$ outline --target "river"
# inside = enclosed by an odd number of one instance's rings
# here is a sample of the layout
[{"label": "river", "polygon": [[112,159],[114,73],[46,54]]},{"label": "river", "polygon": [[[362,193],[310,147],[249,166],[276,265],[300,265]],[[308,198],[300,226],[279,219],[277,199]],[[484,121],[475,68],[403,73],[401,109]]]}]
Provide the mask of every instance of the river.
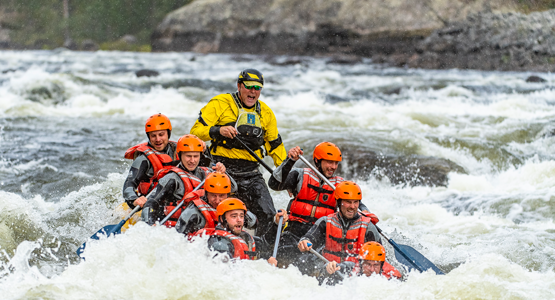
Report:
[{"label": "river", "polygon": [[[0,291],[2,299],[450,299],[555,299],[555,106],[554,74],[541,74],[546,83],[526,83],[529,73],[449,70],[444,71],[389,68],[366,61],[355,65],[326,64],[326,58],[265,56],[181,53],[77,52],[57,51],[0,51]],[[189,132],[201,109],[213,95],[235,91],[234,83],[240,70],[254,67],[264,72],[266,83],[261,97],[274,111],[286,149],[300,145],[309,159],[313,146],[326,139],[352,151],[372,151],[384,155],[430,157],[448,160],[461,167],[459,171],[449,173],[445,187],[394,183],[386,177],[366,175],[354,178],[363,188],[363,201],[380,219],[379,226],[397,242],[415,248],[447,273],[444,277],[431,272],[406,274],[405,282],[388,281],[380,277],[349,278],[341,286],[318,286],[316,279],[301,275],[297,268],[277,269],[260,260],[229,264],[213,260],[203,241],[191,243],[171,229],[137,224],[124,234],[88,244],[85,262],[76,257],[75,249],[102,226],[117,223],[125,213],[114,210],[123,201],[121,190],[130,162],[122,157],[127,148],[145,140],[144,123],[148,116],[160,112],[172,118],[173,140]],[[272,192],[276,208],[285,208],[289,199],[287,192]],[[160,71],[159,77],[136,77],[134,71],[145,68]],[[353,164],[344,164],[342,172],[352,171]]]}]

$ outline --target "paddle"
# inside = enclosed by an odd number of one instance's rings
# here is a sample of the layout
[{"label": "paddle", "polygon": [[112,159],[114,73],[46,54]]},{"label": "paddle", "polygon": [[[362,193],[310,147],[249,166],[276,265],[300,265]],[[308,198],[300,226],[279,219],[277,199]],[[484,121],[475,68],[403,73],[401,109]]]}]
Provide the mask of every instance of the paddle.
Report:
[{"label": "paddle", "polygon": [[269,166],[252,150],[237,136],[234,138],[237,139],[251,155],[252,156],[266,169],[271,173],[273,173],[273,169]]},{"label": "paddle", "polygon": [[274,248],[273,253],[273,257],[276,258],[277,254],[280,237],[282,228],[283,220],[283,216],[280,216],[279,222],[278,224],[278,228],[276,236]]},{"label": "paddle", "polygon": [[[127,220],[131,218],[134,214],[140,210],[142,208],[138,205],[137,205],[130,214],[117,224],[115,225],[109,225],[105,226],[90,237],[90,239],[95,240],[99,240],[101,236],[105,236],[108,237],[112,235],[121,233],[121,229]],[[80,256],[83,252],[86,246],[86,242],[85,241],[76,251],[77,255]]]},{"label": "paddle", "polygon": [[[436,266],[415,249],[407,245],[402,245],[398,244],[391,239],[386,236],[378,226],[375,226],[380,234],[394,247],[395,251],[395,256],[398,261],[408,267],[409,271],[413,268],[421,272],[423,272],[429,269],[433,269],[438,275],[444,275],[444,273]],[[335,190],[335,186],[302,156],[299,155],[299,158],[309,167],[327,184]]]},{"label": "paddle", "polygon": [[[323,261],[327,264],[331,262],[328,260],[323,256],[319,253],[313,249],[311,248],[309,251]],[[342,279],[346,278],[344,277],[346,276],[338,271],[336,272]],[[313,245],[311,243],[307,243],[308,248],[309,247]]]},{"label": "paddle", "polygon": [[[165,222],[169,220],[174,213],[175,213],[184,205],[185,201],[181,201],[164,219],[159,223],[161,224],[165,224]],[[202,187],[206,179],[205,179],[194,188],[192,192],[194,192],[198,190],[198,189]]]}]

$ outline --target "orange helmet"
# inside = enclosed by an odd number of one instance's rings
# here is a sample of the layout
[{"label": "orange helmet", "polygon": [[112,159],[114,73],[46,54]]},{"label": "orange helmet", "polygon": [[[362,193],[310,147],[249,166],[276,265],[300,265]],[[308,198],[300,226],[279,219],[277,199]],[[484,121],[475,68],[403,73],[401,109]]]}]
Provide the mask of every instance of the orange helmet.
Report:
[{"label": "orange helmet", "polygon": [[362,195],[360,187],[354,182],[352,181],[343,181],[336,186],[334,194],[335,199],[361,200],[362,199]]},{"label": "orange helmet", "polygon": [[213,172],[209,174],[206,179],[204,184],[204,188],[206,192],[222,194],[231,192],[231,183],[229,178],[226,174],[218,173]]},{"label": "orange helmet", "polygon": [[178,140],[176,150],[176,155],[178,159],[179,157],[179,153],[182,152],[186,152],[190,151],[195,152],[204,152],[206,146],[205,145],[204,141],[194,135],[191,134],[187,134],[183,136]]},{"label": "orange helmet", "polygon": [[340,150],[335,144],[328,142],[322,142],[316,146],[313,152],[313,160],[321,160],[321,159],[333,161],[342,161],[342,155]]},{"label": "orange helmet", "polygon": [[145,125],[145,131],[146,133],[154,131],[163,130],[172,130],[171,122],[170,122],[169,118],[164,115],[160,113],[153,115],[148,118]]},{"label": "orange helmet", "polygon": [[362,245],[359,252],[359,259],[363,260],[384,261],[386,257],[386,253],[384,248],[381,244],[371,241],[373,242],[368,242]]},{"label": "orange helmet", "polygon": [[246,214],[247,210],[247,209],[245,205],[241,200],[234,198],[230,198],[223,200],[217,207],[217,213],[218,217],[222,216],[227,212],[232,210],[241,209],[245,211]]}]

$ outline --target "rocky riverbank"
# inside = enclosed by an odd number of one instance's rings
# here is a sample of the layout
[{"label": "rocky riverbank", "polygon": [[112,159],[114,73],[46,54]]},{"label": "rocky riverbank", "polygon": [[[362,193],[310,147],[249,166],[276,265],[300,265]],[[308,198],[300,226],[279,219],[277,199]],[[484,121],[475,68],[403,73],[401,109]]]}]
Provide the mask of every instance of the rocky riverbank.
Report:
[{"label": "rocky riverbank", "polygon": [[323,55],[336,57],[335,61],[342,63],[357,63],[356,57],[371,57],[375,62],[398,66],[439,69],[451,68],[493,70],[520,70],[551,71],[555,70],[555,38],[553,34],[555,11],[536,12],[528,15],[515,12],[518,8],[513,1],[476,0],[471,2],[435,0],[417,1],[402,0],[390,3],[374,0],[336,0],[307,2],[298,0],[278,0],[261,2],[252,0],[210,0],[206,1],[195,1],[169,14],[152,35],[152,51],[184,51],[265,54],[272,55]]},{"label": "rocky riverbank", "polygon": [[517,13],[496,14],[492,13],[481,13],[472,15],[462,22],[453,22],[441,29],[435,31],[429,36],[418,44],[414,54],[409,57],[384,58],[397,65],[406,65],[413,67],[440,69],[449,68],[495,70],[540,71],[551,72],[555,71],[555,9],[543,12],[536,12],[528,15]]}]

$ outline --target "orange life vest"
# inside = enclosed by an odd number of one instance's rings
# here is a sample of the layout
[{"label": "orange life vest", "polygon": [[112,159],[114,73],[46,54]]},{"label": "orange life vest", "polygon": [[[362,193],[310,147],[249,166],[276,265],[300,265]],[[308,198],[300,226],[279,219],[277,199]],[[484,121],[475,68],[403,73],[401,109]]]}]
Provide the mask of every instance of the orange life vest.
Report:
[{"label": "orange life vest", "polygon": [[240,237],[229,232],[224,230],[212,228],[206,228],[198,231],[193,235],[198,236],[207,235],[212,236],[214,235],[223,237],[229,240],[232,244],[234,248],[234,258],[254,260],[256,257],[255,253],[256,249],[255,241],[251,235],[247,233],[250,241],[248,243]]},{"label": "orange life vest", "polygon": [[[184,195],[181,199],[176,202],[171,202],[167,203],[164,207],[164,215],[168,215],[179,203],[188,199],[189,193],[200,184],[202,180],[188,172],[176,167],[174,167],[161,169],[156,177],[161,178],[170,172],[175,172],[181,179],[184,185]],[[184,203],[178,211],[176,211],[164,225],[167,227],[175,227],[177,221],[183,209],[185,209],[187,203]],[[208,168],[203,167],[200,167],[207,175],[209,172]]]},{"label": "orange life vest", "polygon": [[205,219],[205,227],[203,228],[215,228],[218,222],[217,211],[217,210],[204,201],[199,198],[193,200],[192,201],[202,214]]},{"label": "orange life vest", "polygon": [[391,277],[398,279],[402,278],[402,274],[394,267],[387,262],[384,262],[384,265],[382,266],[382,270],[381,274],[384,275],[387,279],[391,279]]},{"label": "orange life vest", "polygon": [[[156,180],[158,172],[162,169],[172,167],[170,166],[165,166],[173,161],[172,157],[168,154],[162,153],[150,147],[147,142],[145,142],[134,146],[128,149],[125,153],[124,157],[127,159],[135,159],[140,153],[144,154],[151,164],[154,172],[154,176],[147,182],[141,182],[138,187],[138,192],[142,195],[146,195],[156,186],[157,182]],[[177,144],[175,142],[171,141],[169,143]]]},{"label": "orange life vest", "polygon": [[[291,203],[289,209],[290,213],[289,220],[298,222],[314,224],[316,220],[324,216],[334,213],[336,210],[336,201],[333,188],[324,183],[321,187],[319,177],[309,168],[305,168],[303,176],[302,186],[298,194]],[[341,177],[335,176],[328,179],[334,186],[345,180]]]},{"label": "orange life vest", "polygon": [[339,263],[346,261],[351,261],[357,264],[360,247],[365,243],[365,236],[371,219],[363,215],[359,214],[359,218],[355,221],[351,223],[345,234],[343,233],[343,229],[337,213],[328,216],[326,223],[326,236],[325,247],[322,255],[329,260]]}]

